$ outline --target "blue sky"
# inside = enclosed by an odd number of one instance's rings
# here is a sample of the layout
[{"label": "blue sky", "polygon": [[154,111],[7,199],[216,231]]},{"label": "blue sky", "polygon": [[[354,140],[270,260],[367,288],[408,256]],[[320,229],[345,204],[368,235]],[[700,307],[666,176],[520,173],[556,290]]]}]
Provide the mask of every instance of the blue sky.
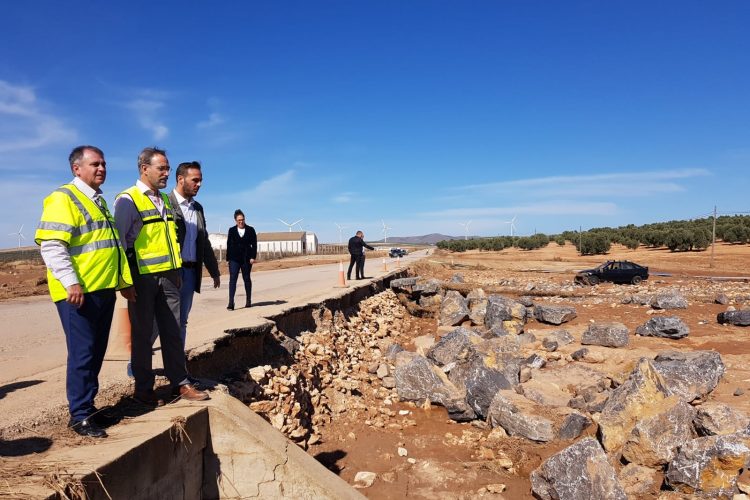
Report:
[{"label": "blue sky", "polygon": [[104,149],[108,163],[107,200],[136,181],[136,154],[148,144],[166,148],[172,165],[195,159],[204,165],[204,185],[200,194],[212,233],[229,229],[234,208],[241,208],[258,231],[286,230],[276,219],[298,220],[324,242],[338,242],[337,223],[345,226],[344,238],[361,228],[370,241],[382,238],[382,218],[392,235],[463,234],[466,221],[471,235],[509,234],[509,222],[514,216],[517,235],[702,217],[718,206],[719,213],[747,212],[750,153],[750,35],[750,3],[738,1],[583,2],[535,1],[387,1],[157,2],[29,1],[4,4],[0,48],[0,170],[4,177],[0,247],[15,246],[20,224],[30,244],[45,194],[71,178],[66,159],[71,147],[88,142]]}]

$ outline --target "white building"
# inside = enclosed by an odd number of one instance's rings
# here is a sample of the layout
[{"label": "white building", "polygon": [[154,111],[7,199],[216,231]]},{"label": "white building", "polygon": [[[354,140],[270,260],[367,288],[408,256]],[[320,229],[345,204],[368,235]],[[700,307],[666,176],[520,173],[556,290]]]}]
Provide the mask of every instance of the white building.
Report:
[{"label": "white building", "polygon": [[317,253],[318,241],[316,234],[303,231],[279,232],[258,233],[258,252],[262,253],[306,254]]},{"label": "white building", "polygon": [[[263,254],[306,254],[317,253],[319,243],[316,234],[299,230],[298,232],[277,232],[257,233],[258,249],[259,256]],[[214,250],[225,259],[227,244],[227,235],[220,233],[211,233],[208,238]]]}]

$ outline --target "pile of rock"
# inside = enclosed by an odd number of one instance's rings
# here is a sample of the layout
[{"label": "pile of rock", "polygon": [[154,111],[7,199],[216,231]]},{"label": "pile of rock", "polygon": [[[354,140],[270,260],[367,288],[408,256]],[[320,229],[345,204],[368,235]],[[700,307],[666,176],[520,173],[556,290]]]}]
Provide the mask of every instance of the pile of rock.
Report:
[{"label": "pile of rock", "polygon": [[[750,458],[750,418],[725,405],[706,401],[726,370],[719,354],[712,351],[682,352],[665,350],[652,359],[642,358],[631,371],[612,377],[588,366],[601,361],[586,346],[565,357],[557,349],[576,340],[565,330],[547,331],[541,341],[524,329],[530,319],[557,326],[576,317],[575,307],[543,305],[473,290],[464,295],[454,290],[446,291],[436,282],[410,278],[391,283],[403,305],[421,316],[432,314],[442,326],[458,326],[432,345],[422,344],[416,352],[401,351],[394,357],[396,389],[401,400],[433,402],[445,406],[451,418],[459,421],[481,419],[492,427],[535,442],[580,439],[542,463],[531,475],[532,490],[540,498],[623,498],[656,494],[663,487],[685,494],[713,497],[730,496],[740,490],[739,475]],[[614,349],[629,345],[629,328],[617,322],[592,323],[581,336],[580,344]],[[660,316],[652,318],[636,330],[639,335],[679,339],[688,335],[689,329],[678,317]],[[687,301],[675,290],[650,295],[646,303],[656,310],[687,307]],[[619,472],[612,464],[625,464]]]},{"label": "pile of rock", "polygon": [[[384,353],[384,347],[392,343],[401,333],[410,329],[410,319],[392,292],[387,292],[360,302],[358,314],[347,317],[339,312],[334,315],[328,310],[321,310],[316,332],[304,332],[296,340],[286,339],[286,343],[294,346],[292,358],[282,365],[252,367],[243,377],[228,384],[231,393],[268,420],[271,424],[305,449],[320,440],[320,426],[330,422],[332,413],[342,413],[352,408],[351,395],[372,387],[382,399],[395,398],[395,381]],[[385,418],[394,416],[385,411],[383,419],[374,423],[383,425]]]}]

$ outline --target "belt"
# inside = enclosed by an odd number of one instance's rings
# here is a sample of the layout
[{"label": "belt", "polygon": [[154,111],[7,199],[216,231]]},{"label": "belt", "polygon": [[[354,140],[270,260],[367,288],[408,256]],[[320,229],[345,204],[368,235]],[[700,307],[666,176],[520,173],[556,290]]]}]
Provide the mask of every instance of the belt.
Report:
[{"label": "belt", "polygon": [[199,267],[197,262],[189,262],[183,261],[182,263],[182,267],[185,268],[190,269],[197,268]]}]

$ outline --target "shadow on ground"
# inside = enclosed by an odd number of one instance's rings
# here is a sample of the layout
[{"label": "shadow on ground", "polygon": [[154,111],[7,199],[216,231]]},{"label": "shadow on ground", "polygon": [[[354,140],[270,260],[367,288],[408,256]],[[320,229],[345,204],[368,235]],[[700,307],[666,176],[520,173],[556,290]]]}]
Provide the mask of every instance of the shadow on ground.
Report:
[{"label": "shadow on ground", "polygon": [[4,398],[8,394],[17,390],[22,389],[36,385],[45,382],[42,380],[30,380],[26,381],[23,381],[11,383],[0,387],[0,399]]}]

